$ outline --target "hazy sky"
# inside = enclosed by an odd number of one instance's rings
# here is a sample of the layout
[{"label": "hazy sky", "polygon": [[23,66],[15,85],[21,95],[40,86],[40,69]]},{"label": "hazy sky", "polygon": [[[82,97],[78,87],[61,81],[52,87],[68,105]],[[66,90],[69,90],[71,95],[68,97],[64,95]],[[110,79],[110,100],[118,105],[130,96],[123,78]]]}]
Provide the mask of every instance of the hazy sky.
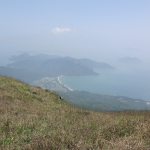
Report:
[{"label": "hazy sky", "polygon": [[52,55],[69,56],[80,58],[84,57],[94,59],[98,61],[108,61],[124,56],[136,57],[143,59],[150,60],[150,0],[0,0],[0,55],[9,54],[20,54],[25,52],[34,54],[39,53],[44,53]]}]

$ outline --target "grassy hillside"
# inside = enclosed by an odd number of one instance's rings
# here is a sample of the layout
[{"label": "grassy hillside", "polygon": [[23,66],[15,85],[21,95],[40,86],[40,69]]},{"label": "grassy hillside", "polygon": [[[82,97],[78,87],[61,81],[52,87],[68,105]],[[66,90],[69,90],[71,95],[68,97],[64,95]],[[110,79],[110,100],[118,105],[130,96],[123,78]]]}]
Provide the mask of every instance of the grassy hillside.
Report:
[{"label": "grassy hillside", "polygon": [[99,150],[101,149],[108,150],[112,149],[117,150],[150,150],[150,111],[140,111],[134,112],[130,111],[122,112],[100,112],[88,111],[72,107],[68,105],[65,101],[60,99],[56,93],[36,87],[32,87],[13,79],[6,77],[0,77],[0,146],[0,150],[49,150],[53,149],[64,150],[70,149],[75,150]]}]

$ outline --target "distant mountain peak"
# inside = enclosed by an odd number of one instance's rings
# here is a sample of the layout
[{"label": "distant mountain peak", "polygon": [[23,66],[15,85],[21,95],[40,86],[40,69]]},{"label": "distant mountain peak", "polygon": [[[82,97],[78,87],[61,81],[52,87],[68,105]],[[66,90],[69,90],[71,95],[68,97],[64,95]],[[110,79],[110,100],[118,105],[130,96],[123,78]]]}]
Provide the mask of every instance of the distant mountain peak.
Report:
[{"label": "distant mountain peak", "polygon": [[142,63],[142,60],[138,59],[140,58],[132,57],[124,57],[117,59],[120,61],[118,62],[127,63],[135,64],[138,63]]},{"label": "distant mountain peak", "polygon": [[78,59],[67,56],[68,57],[60,57],[55,55],[37,54],[37,55],[25,57],[27,58],[22,59],[22,56],[26,56],[24,55],[19,55],[17,58],[18,61],[16,61],[6,66],[13,68],[12,67],[18,68],[22,68],[31,70],[38,73],[43,74],[43,77],[47,76],[51,76],[56,77],[61,75],[74,76],[80,76],[93,75],[97,75],[99,74],[95,72],[94,69],[114,69],[114,67],[106,63],[102,62],[97,62],[89,59],[83,58],[85,59]]},{"label": "distant mountain peak", "polygon": [[29,56],[30,58],[30,55],[26,53],[24,53],[20,55],[15,55],[11,56],[10,60],[13,61],[20,61],[28,58]]}]

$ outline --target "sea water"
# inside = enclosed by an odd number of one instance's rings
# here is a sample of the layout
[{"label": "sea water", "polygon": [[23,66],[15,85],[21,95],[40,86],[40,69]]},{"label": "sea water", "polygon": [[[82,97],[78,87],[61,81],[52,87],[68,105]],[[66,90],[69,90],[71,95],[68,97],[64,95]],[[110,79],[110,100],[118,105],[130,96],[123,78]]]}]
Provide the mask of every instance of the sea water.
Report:
[{"label": "sea water", "polygon": [[60,79],[62,83],[74,90],[84,91],[88,91],[93,93],[97,93],[107,95],[113,95],[128,96],[126,97],[141,99],[146,100],[150,100],[150,72],[143,70],[138,70],[123,68],[116,68],[118,69],[110,70],[94,70],[99,73],[99,76],[79,76],[81,77],[75,76],[61,76]]}]

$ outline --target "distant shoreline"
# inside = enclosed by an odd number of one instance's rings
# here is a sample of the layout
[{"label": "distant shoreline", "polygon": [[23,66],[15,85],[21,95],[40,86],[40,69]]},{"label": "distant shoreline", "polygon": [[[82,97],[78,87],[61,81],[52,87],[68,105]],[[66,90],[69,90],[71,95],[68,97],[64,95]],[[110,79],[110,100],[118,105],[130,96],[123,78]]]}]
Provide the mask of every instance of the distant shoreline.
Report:
[{"label": "distant shoreline", "polygon": [[74,90],[70,88],[64,84],[60,81],[60,77],[63,76],[62,74],[61,76],[57,77],[58,82],[62,85],[66,87],[69,91],[73,91]]}]

